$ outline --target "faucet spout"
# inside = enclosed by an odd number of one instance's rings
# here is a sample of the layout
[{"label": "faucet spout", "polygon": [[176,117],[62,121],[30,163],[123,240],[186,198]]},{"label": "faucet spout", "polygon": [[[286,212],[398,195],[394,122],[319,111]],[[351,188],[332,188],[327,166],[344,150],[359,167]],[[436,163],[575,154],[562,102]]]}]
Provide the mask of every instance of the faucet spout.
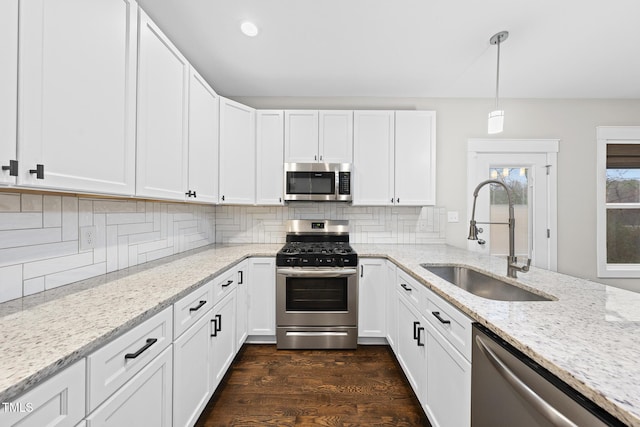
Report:
[{"label": "faucet spout", "polygon": [[476,203],[478,194],[481,188],[488,184],[494,184],[502,186],[505,190],[507,195],[508,203],[509,221],[508,219],[509,235],[509,254],[507,258],[507,277],[517,278],[517,271],[527,272],[531,263],[531,259],[528,259],[526,265],[518,266],[515,254],[515,224],[514,207],[510,190],[504,182],[498,180],[490,179],[482,182],[477,185],[473,193],[473,203],[468,240],[478,240],[478,229],[476,225],[475,215]]}]

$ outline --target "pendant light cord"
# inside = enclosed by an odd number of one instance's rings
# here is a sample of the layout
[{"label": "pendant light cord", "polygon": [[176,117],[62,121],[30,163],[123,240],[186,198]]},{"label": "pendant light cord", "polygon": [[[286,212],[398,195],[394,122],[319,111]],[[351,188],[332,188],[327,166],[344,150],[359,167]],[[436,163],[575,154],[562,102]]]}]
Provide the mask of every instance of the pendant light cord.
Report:
[{"label": "pendant light cord", "polygon": [[499,83],[500,61],[500,51],[501,37],[498,37],[497,42],[497,64],[496,81],[496,85],[495,106],[495,110],[499,110]]}]

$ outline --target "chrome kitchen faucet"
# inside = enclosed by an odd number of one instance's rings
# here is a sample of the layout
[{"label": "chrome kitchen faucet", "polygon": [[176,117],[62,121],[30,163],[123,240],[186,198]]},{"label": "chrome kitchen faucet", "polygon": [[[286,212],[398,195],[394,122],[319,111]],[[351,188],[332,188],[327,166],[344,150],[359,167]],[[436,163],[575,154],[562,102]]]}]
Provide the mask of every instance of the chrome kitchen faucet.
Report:
[{"label": "chrome kitchen faucet", "polygon": [[[514,208],[510,191],[506,184],[498,180],[494,180],[490,179],[482,182],[476,187],[473,193],[473,203],[468,240],[478,240],[478,229],[476,224],[499,224],[508,225],[509,229],[509,254],[507,258],[507,277],[517,278],[517,271],[528,272],[532,260],[528,257],[526,265],[519,266],[515,254],[514,241],[515,227]],[[507,194],[509,209],[509,216],[508,223],[494,222],[475,222],[475,215],[476,203],[479,190],[487,184],[497,184],[503,186]],[[482,240],[478,243],[485,243]]]}]

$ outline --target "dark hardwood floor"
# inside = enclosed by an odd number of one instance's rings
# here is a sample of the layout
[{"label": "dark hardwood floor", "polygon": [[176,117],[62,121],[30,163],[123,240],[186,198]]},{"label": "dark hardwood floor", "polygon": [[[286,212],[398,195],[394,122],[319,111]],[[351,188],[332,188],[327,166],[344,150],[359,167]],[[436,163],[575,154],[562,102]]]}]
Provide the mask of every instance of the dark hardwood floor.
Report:
[{"label": "dark hardwood floor", "polygon": [[390,348],[386,346],[361,346],[356,350],[276,350],[275,345],[245,345],[239,353],[224,379],[196,424],[199,427],[226,426],[404,426],[430,426],[423,411],[395,358]]}]

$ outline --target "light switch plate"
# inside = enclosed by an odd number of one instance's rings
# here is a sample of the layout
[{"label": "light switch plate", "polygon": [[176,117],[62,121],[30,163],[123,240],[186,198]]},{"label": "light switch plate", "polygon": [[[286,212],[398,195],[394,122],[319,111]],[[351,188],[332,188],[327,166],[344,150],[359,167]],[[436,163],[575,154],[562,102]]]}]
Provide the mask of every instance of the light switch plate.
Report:
[{"label": "light switch plate", "polygon": [[458,211],[448,211],[447,214],[447,221],[450,223],[455,223],[459,222],[459,216]]}]

